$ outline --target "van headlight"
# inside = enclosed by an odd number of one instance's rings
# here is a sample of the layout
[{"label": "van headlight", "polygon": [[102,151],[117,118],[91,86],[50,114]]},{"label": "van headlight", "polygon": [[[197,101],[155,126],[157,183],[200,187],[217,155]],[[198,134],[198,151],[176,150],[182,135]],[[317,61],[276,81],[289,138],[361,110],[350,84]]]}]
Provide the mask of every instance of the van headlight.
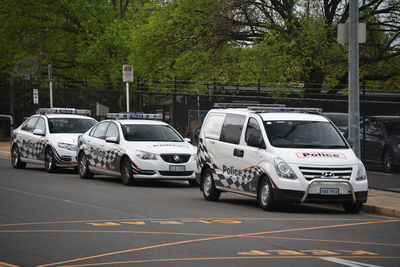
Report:
[{"label": "van headlight", "polygon": [[135,153],[138,158],[144,160],[156,160],[157,158],[156,159],[156,154],[144,151],[136,151],[136,153]]},{"label": "van headlight", "polygon": [[357,173],[356,180],[359,181],[365,180],[367,179],[367,175],[366,170],[362,162],[360,161],[359,160]]},{"label": "van headlight", "polygon": [[279,158],[275,158],[274,161],[274,163],[278,176],[282,178],[291,179],[297,179],[297,176],[291,168],[283,159]]},{"label": "van headlight", "polygon": [[58,147],[72,151],[76,151],[77,150],[77,146],[73,144],[63,143],[58,143]]}]

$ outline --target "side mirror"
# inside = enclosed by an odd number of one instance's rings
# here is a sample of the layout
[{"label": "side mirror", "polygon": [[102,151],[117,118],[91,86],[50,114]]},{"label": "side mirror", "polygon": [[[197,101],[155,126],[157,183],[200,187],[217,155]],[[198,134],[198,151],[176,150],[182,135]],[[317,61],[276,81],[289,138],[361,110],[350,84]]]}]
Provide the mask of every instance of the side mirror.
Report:
[{"label": "side mirror", "polygon": [[45,136],[45,131],[41,129],[35,129],[33,132],[34,136],[35,135]]},{"label": "side mirror", "polygon": [[109,143],[113,143],[118,144],[119,142],[117,137],[108,137],[104,140]]},{"label": "side mirror", "polygon": [[247,145],[249,146],[256,147],[264,149],[266,148],[264,141],[263,142],[262,138],[259,138],[253,135],[250,135],[250,136],[247,141]]},{"label": "side mirror", "polygon": [[184,138],[185,141],[189,143],[191,143],[192,142],[190,138]]}]

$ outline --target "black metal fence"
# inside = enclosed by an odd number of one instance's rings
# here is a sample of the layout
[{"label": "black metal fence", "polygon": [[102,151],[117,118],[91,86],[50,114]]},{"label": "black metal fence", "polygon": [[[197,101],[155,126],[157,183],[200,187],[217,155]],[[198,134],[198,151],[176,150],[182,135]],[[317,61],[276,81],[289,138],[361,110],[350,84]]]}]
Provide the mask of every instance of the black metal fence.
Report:
[{"label": "black metal fence", "polygon": [[[300,85],[290,84],[263,84],[261,80],[250,83],[225,84],[215,79],[208,81],[162,80],[137,78],[135,82],[130,85],[130,111],[152,113],[161,111],[164,115],[164,120],[168,122],[184,135],[189,135],[200,125],[207,111],[217,102],[241,102],[267,104],[278,103],[296,107],[316,107],[321,108],[326,112],[347,112],[348,106],[348,99],[346,89],[330,95],[330,88],[316,89],[304,88]],[[53,107],[71,107],[91,110],[94,118],[103,119],[105,111],[114,112],[126,111],[126,95],[123,83],[111,83],[90,87],[87,82],[73,85],[61,82],[55,82],[53,86]],[[49,88],[45,79],[27,80],[11,77],[0,79],[0,114],[10,114],[14,117],[16,126],[20,124],[24,118],[35,113],[35,110],[41,107],[49,107]],[[400,91],[374,90],[362,86],[360,93],[360,115],[364,116],[373,115],[400,115]],[[8,139],[9,133],[9,125],[7,121],[0,119],[0,139]],[[33,89],[39,89],[39,104],[33,104]]]}]

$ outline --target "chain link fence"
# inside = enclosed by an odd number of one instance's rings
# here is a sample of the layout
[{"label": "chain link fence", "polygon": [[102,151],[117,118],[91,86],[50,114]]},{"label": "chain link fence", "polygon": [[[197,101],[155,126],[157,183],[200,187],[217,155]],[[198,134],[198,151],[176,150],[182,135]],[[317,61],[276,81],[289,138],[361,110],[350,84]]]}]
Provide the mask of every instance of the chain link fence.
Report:
[{"label": "chain link fence", "polygon": [[[193,139],[196,137],[196,131],[201,126],[202,120],[209,109],[217,102],[233,102],[265,104],[282,104],[295,107],[313,107],[322,108],[324,112],[340,112],[347,113],[348,105],[347,90],[342,90],[331,95],[332,90],[328,88],[317,89],[313,88],[305,88],[297,84],[263,84],[261,80],[247,83],[226,84],[215,79],[208,81],[191,81],[174,79],[168,80],[136,78],[135,82],[130,85],[130,111],[151,113],[160,112],[164,113],[164,120],[174,126],[180,133]],[[86,79],[82,82],[70,82],[57,78],[53,85],[53,107],[61,107],[87,109],[92,111],[92,116],[100,120],[105,118],[107,112],[122,112],[126,110],[126,96],[124,85],[121,81],[111,81],[90,83],[90,79]],[[26,117],[34,114],[37,109],[43,107],[49,107],[50,100],[48,84],[45,79],[25,80],[19,77],[10,76],[0,79],[0,90],[1,94],[0,109],[0,114],[8,114],[14,116],[15,126],[19,125]],[[400,115],[400,91],[376,90],[361,87],[360,94],[360,116],[381,115]],[[5,140],[9,139],[9,121],[0,119],[0,139]],[[39,94],[38,103],[33,103],[33,89],[38,89]]]}]

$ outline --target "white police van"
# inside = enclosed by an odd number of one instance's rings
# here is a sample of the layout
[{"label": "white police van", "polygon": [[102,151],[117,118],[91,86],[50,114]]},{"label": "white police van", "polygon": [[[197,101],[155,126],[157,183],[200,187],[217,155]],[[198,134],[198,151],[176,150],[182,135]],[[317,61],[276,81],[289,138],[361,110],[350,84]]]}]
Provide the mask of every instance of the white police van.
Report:
[{"label": "white police van", "polygon": [[17,128],[12,132],[11,151],[11,163],[14,168],[24,168],[27,163],[39,164],[45,166],[46,171],[51,172],[56,171],[58,167],[77,167],[78,163],[76,159],[77,140],[79,135],[83,133],[93,126],[97,121],[90,117],[90,110],[85,110],[70,108],[41,108],[37,110],[37,114],[32,116],[27,119]]},{"label": "white police van", "polygon": [[101,121],[91,129],[80,137],[78,143],[78,150],[79,172],[80,177],[85,179],[90,178],[95,174],[111,175],[120,177],[124,185],[133,185],[138,180],[187,180],[190,185],[198,185],[195,179],[196,161],[196,147],[192,146],[187,139],[182,138],[180,134],[168,124],[161,121],[163,114],[117,113],[111,113],[107,116],[113,119]]},{"label": "white police van", "polygon": [[357,212],[361,210],[362,204],[367,201],[368,187],[366,171],[361,161],[356,157],[348,143],[335,126],[327,119],[322,116],[310,113],[322,113],[320,109],[268,107],[226,108],[227,104],[219,103],[222,108],[210,110],[205,119],[199,135],[198,155],[196,178],[206,200],[218,200],[222,192],[233,192],[257,198],[261,207],[265,210],[273,210],[280,202],[297,203],[341,203],[347,212]]}]

